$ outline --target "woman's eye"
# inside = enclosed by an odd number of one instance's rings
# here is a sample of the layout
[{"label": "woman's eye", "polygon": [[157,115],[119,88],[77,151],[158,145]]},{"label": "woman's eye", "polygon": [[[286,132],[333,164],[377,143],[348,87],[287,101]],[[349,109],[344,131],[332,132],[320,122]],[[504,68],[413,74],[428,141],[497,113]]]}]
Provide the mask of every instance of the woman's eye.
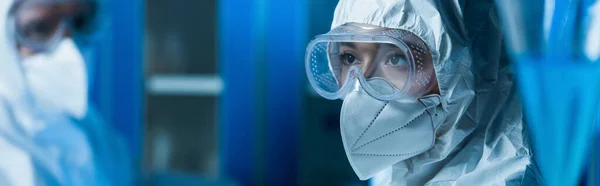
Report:
[{"label": "woman's eye", "polygon": [[60,17],[50,15],[47,17],[25,20],[21,20],[21,22],[17,23],[18,29],[19,34],[28,40],[32,41],[41,42],[45,41],[54,35],[58,29],[61,22]]},{"label": "woman's eye", "polygon": [[358,64],[359,62],[359,61],[356,57],[351,54],[342,54],[341,56],[341,60],[342,60],[344,64],[351,65]]},{"label": "woman's eye", "polygon": [[53,32],[54,26],[42,21],[37,21],[39,22],[34,22],[30,23],[23,28],[22,31],[22,35],[29,40],[36,41],[43,41],[49,38],[49,34],[50,36]]},{"label": "woman's eye", "polygon": [[387,63],[389,65],[395,66],[402,65],[406,63],[406,60],[403,55],[396,54],[392,54],[394,55],[389,56]]}]

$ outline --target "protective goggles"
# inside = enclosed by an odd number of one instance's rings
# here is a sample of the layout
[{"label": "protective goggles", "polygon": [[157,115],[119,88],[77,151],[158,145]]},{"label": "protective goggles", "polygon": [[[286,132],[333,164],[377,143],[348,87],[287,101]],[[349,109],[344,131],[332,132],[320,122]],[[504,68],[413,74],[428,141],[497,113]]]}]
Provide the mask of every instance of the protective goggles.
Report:
[{"label": "protective goggles", "polygon": [[98,10],[98,6],[95,1],[87,0],[18,0],[12,5],[9,15],[9,19],[7,27],[10,31],[16,37],[16,41],[22,46],[28,47],[37,51],[43,51],[51,49],[58,44],[65,35],[72,34],[91,34],[96,30],[94,27]]},{"label": "protective goggles", "polygon": [[374,98],[385,101],[407,98],[417,98],[431,88],[431,82],[436,80],[431,55],[425,43],[417,36],[407,31],[377,27],[353,23],[349,23],[338,27],[325,34],[317,36],[308,44],[305,60],[306,72],[310,83],[317,93],[327,99],[343,99],[346,94],[361,87]]}]

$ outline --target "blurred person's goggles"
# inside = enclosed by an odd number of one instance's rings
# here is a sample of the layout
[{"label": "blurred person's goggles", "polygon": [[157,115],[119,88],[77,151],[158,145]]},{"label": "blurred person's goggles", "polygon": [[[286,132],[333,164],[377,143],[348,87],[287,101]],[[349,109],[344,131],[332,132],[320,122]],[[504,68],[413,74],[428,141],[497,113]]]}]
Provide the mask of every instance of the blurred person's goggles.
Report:
[{"label": "blurred person's goggles", "polygon": [[327,99],[343,99],[347,93],[362,87],[368,94],[377,99],[386,101],[407,98],[415,98],[421,96],[427,91],[435,77],[431,55],[425,43],[417,36],[407,31],[396,29],[392,29],[349,23],[338,27],[325,34],[317,36],[308,44],[305,59],[306,72],[310,83],[317,93]]},{"label": "blurred person's goggles", "polygon": [[45,51],[51,49],[56,46],[65,35],[72,34],[91,34],[96,31],[95,24],[96,18],[98,11],[98,6],[97,2],[90,0],[16,0],[9,13],[9,19],[7,27],[14,36],[19,45],[31,48],[38,51]]}]

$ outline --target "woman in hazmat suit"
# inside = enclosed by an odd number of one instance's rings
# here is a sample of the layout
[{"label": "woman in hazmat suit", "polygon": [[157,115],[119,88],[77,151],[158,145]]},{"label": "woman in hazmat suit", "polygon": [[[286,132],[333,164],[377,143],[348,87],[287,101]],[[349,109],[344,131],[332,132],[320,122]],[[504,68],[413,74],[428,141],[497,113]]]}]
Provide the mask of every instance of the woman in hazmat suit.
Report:
[{"label": "woman in hazmat suit", "polygon": [[306,58],[306,72],[310,83],[319,94],[328,99],[343,99],[340,122],[343,145],[352,168],[362,181],[376,176],[377,184],[398,185],[531,185],[536,183],[536,166],[533,160],[514,80],[506,58],[502,53],[502,36],[492,1],[400,0],[340,0],[335,11],[331,31],[317,37],[308,44]]}]

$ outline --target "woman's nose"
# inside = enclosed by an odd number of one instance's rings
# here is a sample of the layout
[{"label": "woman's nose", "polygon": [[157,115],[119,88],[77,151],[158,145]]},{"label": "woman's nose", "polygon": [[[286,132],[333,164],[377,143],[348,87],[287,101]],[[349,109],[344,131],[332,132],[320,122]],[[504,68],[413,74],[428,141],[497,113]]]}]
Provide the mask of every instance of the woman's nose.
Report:
[{"label": "woman's nose", "polygon": [[371,78],[374,74],[376,70],[376,63],[374,59],[368,59],[364,61],[363,60],[363,64],[361,67],[363,72],[363,76],[367,79]]}]

